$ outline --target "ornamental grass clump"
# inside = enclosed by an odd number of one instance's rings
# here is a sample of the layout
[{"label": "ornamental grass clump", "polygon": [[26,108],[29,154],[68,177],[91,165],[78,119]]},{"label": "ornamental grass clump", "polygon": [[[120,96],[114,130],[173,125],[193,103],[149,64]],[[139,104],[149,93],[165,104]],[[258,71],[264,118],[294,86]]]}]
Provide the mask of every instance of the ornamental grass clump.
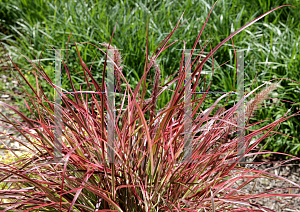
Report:
[{"label": "ornamental grass clump", "polygon": [[[199,95],[191,101],[193,119],[192,124],[193,138],[190,144],[192,151],[190,157],[184,159],[184,88],[182,84],[185,78],[183,67],[183,54],[177,78],[160,82],[160,68],[156,60],[160,54],[173,44],[166,46],[170,38],[179,25],[180,19],[174,29],[159,46],[160,50],[154,55],[148,58],[148,27],[147,31],[147,44],[144,74],[133,91],[130,87],[120,68],[121,60],[115,60],[98,47],[105,55],[103,74],[105,77],[107,61],[113,62],[119,86],[121,78],[126,85],[120,105],[116,106],[114,153],[114,163],[110,163],[107,152],[108,136],[106,125],[107,97],[103,94],[99,103],[96,94],[90,94],[90,100],[86,95],[75,90],[69,70],[63,60],[63,64],[73,89],[73,95],[62,94],[63,107],[61,107],[62,121],[62,160],[57,161],[54,154],[55,140],[55,131],[54,101],[44,94],[41,83],[48,83],[54,90],[55,86],[42,67],[36,65],[30,61],[35,70],[36,84],[31,86],[19,68],[11,61],[16,71],[35,94],[30,96],[24,87],[24,91],[31,105],[24,98],[24,102],[34,117],[27,117],[12,106],[0,102],[2,106],[9,108],[19,115],[25,122],[14,122],[1,113],[4,122],[11,123],[26,139],[27,143],[21,143],[32,154],[26,158],[22,157],[17,161],[9,163],[1,162],[0,168],[1,198],[0,211],[82,211],[115,211],[121,212],[180,211],[274,211],[255,202],[261,198],[272,198],[272,196],[300,196],[299,194],[287,194],[282,193],[270,194],[266,193],[254,194],[242,192],[244,186],[257,178],[276,178],[289,182],[292,189],[300,188],[298,184],[270,173],[240,166],[236,156],[236,148],[237,138],[229,139],[229,135],[237,131],[236,117],[235,113],[244,100],[240,101],[228,110],[221,106],[213,115],[213,110],[221,100],[230,95],[225,93],[203,112],[197,114],[198,109],[205,103],[206,95]],[[245,150],[244,157],[264,153],[255,152],[255,148],[276,126],[290,117],[280,117],[275,122],[257,130],[250,130],[248,124],[244,127],[251,132],[245,136]],[[276,9],[273,9],[242,27],[224,40],[207,55],[196,67],[192,74],[192,78],[201,71],[204,64],[218,48],[238,33]],[[77,50],[88,87],[98,92],[107,91],[106,84],[95,81],[89,69],[85,64]],[[161,93],[172,84],[176,85],[171,101],[156,113],[156,101]],[[153,94],[150,99],[145,100],[145,88],[146,76],[153,65],[156,71]],[[250,95],[266,84],[266,83],[245,94],[245,101],[249,99]],[[236,183],[243,178],[248,180],[237,187]],[[194,45],[194,49],[208,19],[208,17]],[[264,135],[252,143],[252,138],[262,134]],[[113,48],[110,43],[103,45],[108,49]],[[257,107],[251,103],[249,107],[252,111]],[[150,112],[150,120],[145,118],[146,112]],[[299,159],[293,156],[289,161]],[[197,81],[191,89],[196,89]]]}]

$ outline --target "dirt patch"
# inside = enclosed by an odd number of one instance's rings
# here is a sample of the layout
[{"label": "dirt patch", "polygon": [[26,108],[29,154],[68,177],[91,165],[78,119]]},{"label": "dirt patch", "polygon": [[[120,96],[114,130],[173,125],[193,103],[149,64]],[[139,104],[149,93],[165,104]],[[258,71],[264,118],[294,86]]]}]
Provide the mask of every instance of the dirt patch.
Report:
[{"label": "dirt patch", "polygon": [[[300,166],[299,161],[293,161],[280,165],[280,162],[274,163],[274,161],[267,161],[266,158],[260,157],[253,162],[265,162],[262,165],[248,164],[244,167],[251,169],[255,169],[260,171],[264,171],[273,175],[267,175],[274,178],[268,178],[264,177],[255,179],[242,188],[240,193],[245,192],[249,194],[258,194],[264,192],[267,194],[285,193],[286,194],[300,194],[300,189],[286,189],[273,191],[271,190],[278,189],[288,187],[298,187],[292,183],[299,184],[300,180]],[[282,197],[267,195],[266,198],[259,199],[255,199],[251,200],[251,203],[255,203],[273,210],[277,212],[300,211],[300,197]],[[278,177],[276,176],[285,178],[291,181],[291,183],[285,181],[280,179],[274,179]],[[246,179],[240,179],[237,184],[240,185],[244,182],[246,182]],[[250,157],[246,159],[247,162],[251,162],[254,159]],[[285,205],[286,202],[290,206]]]}]

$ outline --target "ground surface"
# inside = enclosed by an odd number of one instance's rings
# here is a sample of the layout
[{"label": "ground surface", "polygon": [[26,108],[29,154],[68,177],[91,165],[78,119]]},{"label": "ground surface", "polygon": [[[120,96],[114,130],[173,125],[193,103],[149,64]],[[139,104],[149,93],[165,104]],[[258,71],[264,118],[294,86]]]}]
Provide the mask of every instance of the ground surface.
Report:
[{"label": "ground surface", "polygon": [[[268,191],[279,188],[290,187],[296,187],[289,183],[282,180],[277,179],[263,178],[259,178],[254,180],[245,186],[242,190],[247,193],[257,194],[259,193],[266,192],[267,194],[284,193],[300,194],[300,189],[282,190],[274,191],[269,193]],[[250,164],[246,167],[250,168],[254,168],[261,171],[265,171],[272,174],[285,178],[295,183],[300,184],[300,166],[299,162],[289,162],[279,168],[279,163],[271,163],[271,161],[265,161],[265,164],[259,166]],[[273,199],[269,198],[264,198],[257,201],[258,202],[252,201],[252,202],[271,209],[277,212],[296,211],[300,211],[300,197],[282,197],[272,196]],[[293,209],[280,202],[281,201],[287,203],[296,209]],[[247,180],[240,180],[238,184],[241,184]],[[252,158],[247,158],[247,161],[252,161]],[[261,158],[258,160],[254,160],[257,161],[262,162]]]}]

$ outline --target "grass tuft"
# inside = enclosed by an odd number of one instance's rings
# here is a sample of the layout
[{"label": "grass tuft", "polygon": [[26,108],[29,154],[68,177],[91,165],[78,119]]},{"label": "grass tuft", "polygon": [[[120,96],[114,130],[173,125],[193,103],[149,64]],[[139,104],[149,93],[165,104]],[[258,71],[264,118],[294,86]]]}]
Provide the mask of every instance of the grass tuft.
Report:
[{"label": "grass tuft", "polygon": [[[6,122],[13,125],[17,132],[26,137],[26,142],[19,143],[33,154],[26,157],[20,157],[14,162],[0,162],[1,207],[1,211],[74,211],[78,212],[101,211],[135,212],[192,211],[273,211],[258,204],[253,204],[249,200],[279,196],[298,197],[300,194],[270,193],[253,194],[242,191],[243,186],[258,178],[276,178],[290,183],[294,187],[282,188],[284,190],[300,188],[299,184],[267,172],[239,166],[236,153],[237,138],[228,139],[228,128],[224,128],[225,125],[237,127],[234,118],[239,106],[243,103],[243,99],[236,105],[228,109],[219,104],[230,95],[226,93],[217,98],[213,105],[207,105],[206,93],[197,99],[194,93],[191,103],[191,128],[186,130],[187,115],[183,109],[185,103],[183,82],[185,78],[183,67],[184,51],[180,61],[179,75],[172,79],[164,80],[165,84],[160,87],[160,71],[155,59],[165,50],[174,44],[166,46],[183,17],[183,14],[174,29],[160,44],[161,50],[148,61],[148,29],[147,33],[147,48],[144,73],[133,91],[121,70],[121,53],[116,55],[115,69],[126,85],[126,89],[121,98],[121,104],[116,106],[116,118],[114,124],[109,126],[104,115],[108,108],[108,101],[104,93],[100,102],[95,94],[83,94],[82,89],[78,90],[71,86],[75,94],[62,94],[61,121],[63,125],[57,126],[54,107],[53,96],[45,95],[42,84],[46,84],[55,90],[55,86],[45,71],[28,59],[34,70],[35,80],[31,83],[12,60],[13,70],[27,86],[22,86],[25,93],[24,100],[29,111],[34,111],[32,117],[28,117],[10,105],[0,102],[1,105],[13,111],[20,116],[23,122],[17,122],[0,113]],[[243,128],[252,132],[245,136],[245,157],[265,153],[259,152],[254,148],[278,125],[293,116],[285,117],[289,111],[284,116],[260,129],[251,130],[249,124]],[[280,7],[277,7],[252,21],[234,32],[213,49],[193,70],[192,77],[201,71],[206,61],[227,41],[247,27]],[[85,81],[89,89],[100,91],[100,87],[105,88],[104,77],[101,84],[95,79],[79,51],[77,52],[84,75],[81,80]],[[158,113],[154,110],[155,100],[170,86],[176,87],[170,99]],[[152,98],[144,100],[147,81],[146,77],[153,64],[156,72]],[[56,143],[55,130],[59,126],[62,130],[62,162],[55,161],[54,151]],[[275,88],[275,84],[262,91],[248,107],[253,109]],[[108,150],[109,131],[115,129],[113,156],[115,163],[111,162]],[[185,158],[186,137],[192,138],[188,146],[191,150],[190,157]],[[73,86],[71,71],[63,61],[68,79]],[[267,83],[264,83],[245,95],[245,99]],[[251,138],[263,134],[254,144],[250,144]],[[248,180],[237,188],[236,184],[242,179]],[[107,48],[117,48],[110,45],[112,36],[109,44],[101,43]],[[203,30],[201,30],[196,40],[194,48],[198,42]],[[145,113],[153,114],[153,118],[148,119]],[[290,161],[300,159],[292,155]],[[112,60],[103,50],[107,60]],[[200,110],[204,105],[208,106],[204,111]],[[150,108],[142,103],[152,104]],[[203,29],[208,21],[209,14],[205,23]],[[195,83],[192,89],[197,88]],[[155,123],[156,130],[152,129]],[[78,48],[74,40],[74,46]],[[31,101],[32,105],[26,104]]]}]

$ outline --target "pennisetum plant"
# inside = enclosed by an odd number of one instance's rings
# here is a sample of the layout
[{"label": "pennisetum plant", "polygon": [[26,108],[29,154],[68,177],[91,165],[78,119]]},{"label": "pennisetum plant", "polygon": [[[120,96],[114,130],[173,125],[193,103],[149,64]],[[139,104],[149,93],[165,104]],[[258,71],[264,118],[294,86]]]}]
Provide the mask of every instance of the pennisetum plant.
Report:
[{"label": "pennisetum plant", "polygon": [[[215,114],[211,114],[217,103],[229,94],[223,95],[210,107],[196,117],[196,112],[205,101],[206,95],[192,101],[193,132],[198,132],[198,136],[194,136],[192,153],[187,162],[176,163],[183,160],[184,139],[182,135],[184,128],[183,93],[182,84],[184,79],[183,62],[183,54],[178,76],[168,81],[160,82],[160,69],[156,61],[159,55],[172,44],[165,46],[178,26],[182,16],[173,30],[161,43],[159,51],[148,57],[148,27],[147,31],[147,44],[144,74],[136,87],[132,90],[122,72],[121,63],[121,54],[117,52],[114,60],[98,47],[106,55],[105,64],[109,60],[114,63],[118,88],[121,92],[121,77],[126,86],[121,105],[117,108],[115,150],[115,163],[107,163],[106,145],[108,136],[104,126],[106,122],[104,114],[107,101],[106,97],[99,103],[92,93],[90,106],[82,93],[75,93],[72,98],[62,94],[62,100],[65,107],[61,107],[62,119],[62,149],[63,159],[61,163],[54,162],[55,128],[53,101],[44,95],[41,83],[48,83],[54,90],[54,85],[43,69],[30,61],[35,70],[36,85],[30,85],[18,67],[11,61],[15,69],[30,87],[35,96],[30,96],[24,87],[24,91],[32,106],[24,99],[29,111],[34,111],[39,115],[31,118],[24,115],[12,106],[0,102],[2,106],[9,108],[18,114],[25,121],[21,123],[13,121],[1,113],[5,122],[10,123],[26,138],[27,144],[16,139],[32,153],[27,157],[21,157],[14,162],[8,163],[1,162],[0,170],[1,198],[0,211],[75,211],[82,212],[119,211],[117,212],[183,211],[274,211],[254,202],[254,200],[276,196],[300,196],[299,194],[271,193],[274,189],[267,193],[255,194],[239,192],[245,185],[257,178],[275,178],[290,182],[291,188],[300,188],[300,185],[270,173],[240,166],[235,159],[236,139],[225,139],[236,130],[235,112],[243,102],[242,100],[230,109],[220,108]],[[255,147],[279,124],[290,117],[283,117],[257,130],[251,130],[247,124],[244,128],[251,132],[245,136],[245,157],[263,153],[255,151]],[[204,64],[218,48],[239,32],[280,7],[277,7],[250,22],[226,38],[209,53],[196,67],[191,78],[201,71]],[[246,117],[250,117],[255,109],[278,84],[274,83],[246,104]],[[169,103],[156,112],[156,101],[159,95],[173,83],[177,85]],[[77,48],[81,66],[85,74],[88,85],[99,93],[106,84],[95,81],[90,71],[83,61]],[[152,96],[145,101],[145,83],[147,74],[153,65],[156,71]],[[64,67],[75,92],[70,72],[63,60]],[[108,49],[116,49],[110,42],[101,44]],[[253,137],[263,134],[264,130],[269,130],[264,135],[250,144]],[[208,20],[208,16],[194,45],[194,49]],[[244,183],[236,188],[235,184],[241,179],[247,179]],[[245,100],[263,85],[245,95]],[[146,120],[145,115],[150,110],[150,120]],[[193,91],[199,79],[200,74],[193,86]],[[142,93],[138,92],[144,81]],[[125,107],[125,99],[129,101]],[[294,161],[299,158],[292,156]],[[98,110],[98,116],[94,111]],[[43,81],[37,80],[42,77]]]}]

